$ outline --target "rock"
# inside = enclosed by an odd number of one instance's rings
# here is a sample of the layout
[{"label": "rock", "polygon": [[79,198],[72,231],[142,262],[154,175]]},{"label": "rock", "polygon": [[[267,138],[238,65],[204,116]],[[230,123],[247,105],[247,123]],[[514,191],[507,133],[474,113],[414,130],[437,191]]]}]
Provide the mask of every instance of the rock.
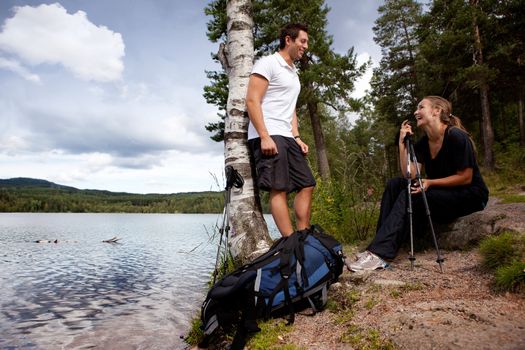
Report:
[{"label": "rock", "polygon": [[474,213],[464,217],[459,218],[450,224],[444,225],[435,225],[435,229],[438,240],[438,244],[441,249],[451,250],[468,248],[476,244],[485,237],[491,235],[496,235],[505,231],[518,232],[525,233],[525,203],[510,203],[506,204],[500,203],[497,199],[491,198],[486,208],[482,211]]},{"label": "rock", "polygon": [[380,286],[389,287],[402,287],[406,285],[406,283],[402,281],[397,280],[385,279],[375,279],[373,283]]},{"label": "rock", "polygon": [[371,276],[372,275],[372,271],[355,271],[357,272],[353,272],[346,274],[344,274],[341,278],[342,282],[350,282],[350,284],[357,285],[365,283]]}]

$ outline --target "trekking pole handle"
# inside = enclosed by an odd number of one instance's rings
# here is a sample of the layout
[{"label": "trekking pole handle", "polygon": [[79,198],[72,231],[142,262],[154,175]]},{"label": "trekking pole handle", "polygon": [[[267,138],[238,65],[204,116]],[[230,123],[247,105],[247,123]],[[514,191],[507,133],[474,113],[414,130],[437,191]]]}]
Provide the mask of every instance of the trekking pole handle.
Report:
[{"label": "trekking pole handle", "polygon": [[237,170],[234,169],[231,165],[227,165],[225,168],[226,182],[226,190],[230,190],[233,187],[239,188],[243,187],[244,183],[244,180]]}]

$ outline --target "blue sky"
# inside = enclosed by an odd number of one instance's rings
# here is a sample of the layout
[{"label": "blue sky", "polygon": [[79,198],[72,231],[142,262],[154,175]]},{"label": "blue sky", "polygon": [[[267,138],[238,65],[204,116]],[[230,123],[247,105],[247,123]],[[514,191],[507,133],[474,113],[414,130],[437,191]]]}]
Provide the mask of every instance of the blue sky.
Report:
[{"label": "blue sky", "polygon": [[[215,106],[207,105],[202,95],[204,87],[208,82],[204,71],[220,69],[211,59],[210,54],[217,51],[218,44],[210,43],[206,37],[206,17],[203,10],[208,1],[140,0],[78,0],[44,1],[0,0],[0,178],[25,177],[39,178],[78,188],[143,193],[168,193],[192,191],[221,190],[214,177],[221,182],[224,163],[222,144],[211,141],[204,126],[217,118]],[[381,1],[329,0],[328,31],[334,38],[334,50],[343,53],[353,46],[361,59],[365,60],[370,56],[377,65],[381,51],[373,41],[372,27]],[[360,83],[355,94],[359,97],[367,86],[369,75]]]}]

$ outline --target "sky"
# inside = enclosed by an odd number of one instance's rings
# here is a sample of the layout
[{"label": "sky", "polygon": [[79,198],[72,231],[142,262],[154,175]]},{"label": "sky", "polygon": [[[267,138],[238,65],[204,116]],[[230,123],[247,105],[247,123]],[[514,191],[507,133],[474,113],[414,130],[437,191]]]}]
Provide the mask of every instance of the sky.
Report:
[{"label": "sky", "polygon": [[[206,24],[210,19],[203,11],[208,1],[148,0],[59,0],[49,1],[27,0],[0,0],[0,179],[28,176],[82,189],[94,189],[135,193],[172,193],[196,191],[222,190],[224,165],[223,144],[212,141],[205,125],[218,120],[216,107],[207,104],[203,96],[203,87],[209,84],[205,71],[221,69],[211,58],[211,52],[217,52],[218,44],[210,42],[206,36]],[[382,1],[326,0],[329,8],[327,32],[334,37],[333,50],[342,54],[352,47],[362,62],[371,57],[375,66],[380,58],[380,49],[373,41],[372,27]],[[370,71],[357,85],[354,97],[363,96],[371,75]]]}]

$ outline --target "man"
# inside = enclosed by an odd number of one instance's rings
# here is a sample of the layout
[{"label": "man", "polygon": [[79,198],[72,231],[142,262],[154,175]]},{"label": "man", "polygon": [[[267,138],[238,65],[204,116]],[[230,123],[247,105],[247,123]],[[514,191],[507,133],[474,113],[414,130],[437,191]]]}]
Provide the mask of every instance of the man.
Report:
[{"label": "man", "polygon": [[255,161],[257,173],[257,187],[270,192],[269,202],[272,215],[282,236],[290,236],[294,231],[288,211],[287,194],[296,191],[294,206],[297,230],[307,229],[310,225],[311,202],[315,181],[305,157],[308,152],[308,146],[301,140],[298,129],[298,122],[295,108],[300,89],[300,82],[294,62],[300,59],[308,47],[307,26],[300,24],[289,24],[281,30],[279,52],[262,58],[254,66],[249,81],[246,101],[250,122],[248,130],[248,142]]}]

